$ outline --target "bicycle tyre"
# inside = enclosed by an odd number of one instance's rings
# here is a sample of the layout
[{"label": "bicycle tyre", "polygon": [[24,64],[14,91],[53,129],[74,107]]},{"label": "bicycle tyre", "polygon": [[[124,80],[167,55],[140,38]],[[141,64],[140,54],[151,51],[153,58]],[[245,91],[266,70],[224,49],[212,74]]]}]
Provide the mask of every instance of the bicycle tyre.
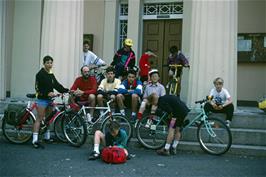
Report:
[{"label": "bicycle tyre", "polygon": [[118,122],[120,124],[120,128],[126,131],[126,132],[128,136],[128,138],[127,142],[128,144],[132,136],[133,132],[132,133],[133,129],[132,126],[126,117],[122,115],[111,115],[113,116],[108,116],[104,121],[102,124],[101,129],[104,134],[106,134],[106,132],[107,132],[109,128],[108,129],[110,122],[110,120],[114,120]]},{"label": "bicycle tyre", "polygon": [[67,115],[65,111],[60,114],[58,116],[55,120],[54,125],[54,129],[56,138],[62,142],[66,143],[67,141],[67,140],[64,134],[63,127],[63,121]]},{"label": "bicycle tyre", "polygon": [[79,115],[74,113],[68,116],[63,119],[63,131],[66,138],[69,144],[73,146],[78,147],[82,146],[85,142],[87,138],[88,135],[87,130],[87,125],[83,118]]},{"label": "bicycle tyre", "polygon": [[[232,135],[230,130],[223,121],[217,118],[208,118],[207,121],[207,125],[204,124],[204,122],[201,122],[198,127],[197,132],[197,138],[200,144],[201,149],[206,152],[213,155],[221,155],[225,153],[230,149],[232,142]],[[209,133],[206,127],[206,126],[210,126],[213,132]],[[212,135],[210,134],[213,133]]]},{"label": "bicycle tyre", "polygon": [[[155,117],[156,119],[151,120],[149,114],[148,116],[143,117],[137,124],[136,129],[137,138],[140,143],[146,148],[150,149],[154,149],[154,150],[162,148],[165,144],[168,133],[168,125],[167,121],[163,120],[162,119],[161,121],[159,117]],[[152,122],[150,126],[146,126],[148,120],[149,120],[153,121]],[[159,119],[160,122],[158,122]],[[153,127],[151,126],[154,125]]]},{"label": "bicycle tyre", "polygon": [[2,121],[2,129],[4,137],[10,142],[13,143],[18,144],[22,144],[27,142],[31,139],[32,135],[32,131],[33,125],[35,121],[34,117],[31,115],[29,111],[27,111],[22,115],[28,114],[25,122],[16,126],[17,125],[12,125],[8,124],[6,118],[4,117]]}]

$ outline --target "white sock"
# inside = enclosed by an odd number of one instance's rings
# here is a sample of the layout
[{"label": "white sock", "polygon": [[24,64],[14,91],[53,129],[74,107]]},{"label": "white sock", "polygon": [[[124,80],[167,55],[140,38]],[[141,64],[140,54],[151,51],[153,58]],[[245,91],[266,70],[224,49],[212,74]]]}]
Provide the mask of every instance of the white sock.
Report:
[{"label": "white sock", "polygon": [[94,151],[99,154],[100,154],[99,149],[99,144],[94,144]]},{"label": "white sock", "polygon": [[123,109],[121,109],[120,112],[122,115],[125,115],[125,110]]},{"label": "white sock", "polygon": [[168,150],[170,149],[170,144],[166,143],[165,145],[165,149]]},{"label": "white sock", "polygon": [[136,112],[132,112],[132,116],[136,116]]},{"label": "white sock", "polygon": [[175,140],[174,139],[172,146],[174,148],[176,148],[179,143],[179,141]]},{"label": "white sock", "polygon": [[51,139],[50,138],[50,130],[48,129],[45,133],[44,138],[47,140]]},{"label": "white sock", "polygon": [[38,141],[38,132],[33,132],[33,138],[32,143],[34,143]]}]

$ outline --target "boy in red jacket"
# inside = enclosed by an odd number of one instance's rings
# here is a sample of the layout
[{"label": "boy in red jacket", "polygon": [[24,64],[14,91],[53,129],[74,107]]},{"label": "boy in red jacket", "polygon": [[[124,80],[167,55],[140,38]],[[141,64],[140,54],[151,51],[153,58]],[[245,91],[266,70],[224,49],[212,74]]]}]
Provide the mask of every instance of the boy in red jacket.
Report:
[{"label": "boy in red jacket", "polygon": [[157,55],[156,55],[151,51],[153,50],[147,49],[143,55],[141,57],[139,63],[140,73],[139,71],[140,79],[142,82],[147,81],[148,81],[148,73],[151,67],[151,65],[149,61],[149,59],[153,57],[157,57]]}]

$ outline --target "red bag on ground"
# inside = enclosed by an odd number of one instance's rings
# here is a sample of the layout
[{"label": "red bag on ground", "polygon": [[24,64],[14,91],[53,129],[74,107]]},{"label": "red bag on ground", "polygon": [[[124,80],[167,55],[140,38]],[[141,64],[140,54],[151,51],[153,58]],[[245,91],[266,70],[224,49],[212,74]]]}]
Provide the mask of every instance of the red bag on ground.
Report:
[{"label": "red bag on ground", "polygon": [[115,147],[105,147],[102,151],[101,156],[102,160],[107,163],[112,163],[116,164],[125,163],[127,159],[126,153],[125,152],[123,148]]}]

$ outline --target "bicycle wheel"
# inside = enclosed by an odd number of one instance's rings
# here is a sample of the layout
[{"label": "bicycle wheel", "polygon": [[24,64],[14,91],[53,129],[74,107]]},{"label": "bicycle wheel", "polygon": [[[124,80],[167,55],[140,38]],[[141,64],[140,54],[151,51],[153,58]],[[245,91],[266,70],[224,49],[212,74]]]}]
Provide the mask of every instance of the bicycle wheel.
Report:
[{"label": "bicycle wheel", "polygon": [[208,118],[205,123],[203,122],[202,121],[198,127],[197,132],[197,137],[201,147],[203,151],[213,155],[220,155],[225,153],[230,149],[232,142],[232,137],[231,132],[230,130],[222,120],[215,118]]},{"label": "bicycle wheel", "polygon": [[26,120],[22,123],[18,125],[14,125],[8,124],[8,123],[5,117],[3,118],[2,125],[2,129],[4,137],[10,142],[13,143],[20,144],[28,142],[31,139],[32,135],[32,130],[35,120],[31,114],[27,111],[26,112],[23,116],[27,116]]},{"label": "bicycle wheel", "polygon": [[157,116],[152,119],[151,120],[149,116],[144,116],[138,123],[136,129],[137,137],[140,143],[145,147],[151,149],[158,149],[162,148],[165,144],[168,133],[168,125],[167,121],[163,120],[160,120],[159,116],[158,118]]},{"label": "bicycle wheel", "polygon": [[77,114],[69,114],[73,116],[66,116],[63,120],[63,131],[65,136],[67,140],[72,146],[79,147],[84,144],[87,138],[87,125],[83,118]]},{"label": "bicycle wheel", "polygon": [[130,123],[126,117],[121,115],[114,115],[107,117],[102,124],[102,131],[104,134],[110,129],[108,128],[111,120],[115,120],[116,121],[120,124],[120,128],[126,131],[127,135],[128,135],[128,139],[127,142],[129,142],[131,137],[132,137],[132,127]]},{"label": "bicycle wheel", "polygon": [[63,120],[64,120],[66,116],[71,116],[71,113],[66,113],[65,111],[63,112],[60,114],[59,114],[54,123],[54,128],[55,134],[57,138],[58,139],[63,142],[67,142],[67,140],[64,134],[63,129]]}]

